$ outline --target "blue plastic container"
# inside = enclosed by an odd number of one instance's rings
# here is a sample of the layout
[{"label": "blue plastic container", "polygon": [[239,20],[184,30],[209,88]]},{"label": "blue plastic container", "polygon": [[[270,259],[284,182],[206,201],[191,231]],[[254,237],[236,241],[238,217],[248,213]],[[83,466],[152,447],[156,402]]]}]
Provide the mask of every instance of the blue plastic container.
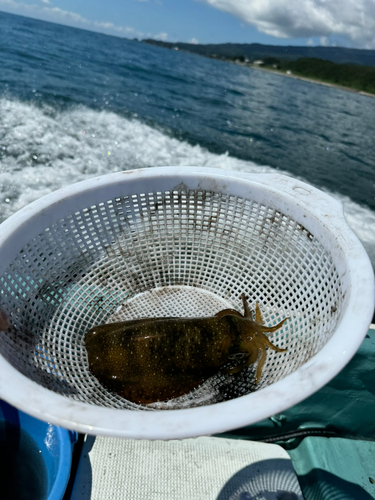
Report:
[{"label": "blue plastic container", "polygon": [[0,422],[5,425],[10,424],[13,428],[18,428],[25,432],[33,439],[41,454],[46,468],[46,500],[60,500],[63,498],[69,479],[71,468],[73,447],[78,437],[77,433],[47,423],[36,419],[18,410],[0,399]]}]

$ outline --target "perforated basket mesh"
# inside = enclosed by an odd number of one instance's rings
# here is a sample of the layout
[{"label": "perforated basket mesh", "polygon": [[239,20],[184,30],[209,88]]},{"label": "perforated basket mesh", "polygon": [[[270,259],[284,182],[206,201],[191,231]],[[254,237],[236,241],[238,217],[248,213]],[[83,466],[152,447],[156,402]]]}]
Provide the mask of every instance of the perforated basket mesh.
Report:
[{"label": "perforated basket mesh", "polygon": [[[173,189],[155,190],[151,179],[138,193],[126,192],[126,184],[119,185],[118,196],[104,198],[102,191],[96,203],[81,207],[45,226],[24,245],[1,276],[2,304],[11,318],[12,327],[1,335],[0,352],[19,371],[39,384],[68,398],[106,407],[150,410],[183,408],[209,404],[238,397],[274,383],[300,367],[323,347],[332,335],[342,307],[343,293],[338,274],[330,254],[307,229],[277,208],[272,200],[267,204],[226,192],[196,188],[191,190],[182,184]],[[260,383],[254,385],[256,364],[236,375],[220,372],[191,393],[165,403],[139,406],[105,390],[89,371],[84,341],[85,333],[95,325],[135,318],[172,316],[191,317],[210,316],[227,307],[242,311],[240,295],[246,293],[252,308],[259,302],[265,325],[273,326],[287,316],[291,318],[281,329],[269,336],[272,343],[289,350],[283,354],[269,350]]]}]

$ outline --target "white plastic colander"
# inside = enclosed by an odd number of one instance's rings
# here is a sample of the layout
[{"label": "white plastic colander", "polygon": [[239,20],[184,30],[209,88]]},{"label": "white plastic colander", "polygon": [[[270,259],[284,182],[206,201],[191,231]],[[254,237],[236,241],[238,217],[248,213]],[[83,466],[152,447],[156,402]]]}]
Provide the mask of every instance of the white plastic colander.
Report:
[{"label": "white plastic colander", "polygon": [[[374,284],[372,267],[361,244],[345,222],[342,206],[326,194],[300,181],[278,174],[248,174],[222,170],[190,167],[166,167],[122,172],[91,179],[57,191],[29,205],[5,221],[0,228],[0,267],[1,305],[10,318],[12,327],[0,334],[0,397],[33,416],[80,432],[125,437],[157,439],[180,438],[215,433],[250,424],[279,412],[307,397],[334,377],[352,357],[367,331],[374,305]],[[284,354],[269,350],[260,384],[254,385],[256,364],[238,375],[219,373],[194,391],[169,402],[139,406],[106,391],[88,370],[87,355],[83,339],[87,331],[95,325],[134,318],[164,316],[211,316],[224,308],[234,308],[242,312],[241,293],[246,294],[252,307],[259,302],[265,326],[273,326],[287,316],[291,318],[281,329],[268,336],[273,344],[288,349]]]}]

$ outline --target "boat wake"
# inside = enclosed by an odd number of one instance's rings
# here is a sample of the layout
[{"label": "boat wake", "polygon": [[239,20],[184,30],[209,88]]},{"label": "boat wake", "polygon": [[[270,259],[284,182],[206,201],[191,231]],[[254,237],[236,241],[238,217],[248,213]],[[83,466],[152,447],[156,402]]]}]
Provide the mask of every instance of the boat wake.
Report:
[{"label": "boat wake", "polygon": [[[81,106],[62,111],[46,105],[40,106],[3,97],[0,101],[0,198],[1,210],[0,221],[4,220],[19,209],[42,196],[67,185],[92,177],[117,171],[156,166],[196,166],[220,168],[254,173],[277,172],[273,168],[238,159],[225,154],[220,155],[212,153],[198,145],[192,145],[174,138],[162,131],[143,123],[137,118],[126,118],[113,112],[95,110]],[[346,219],[361,241],[375,268],[375,213],[368,208],[360,205],[345,196],[324,190],[343,203]]]}]

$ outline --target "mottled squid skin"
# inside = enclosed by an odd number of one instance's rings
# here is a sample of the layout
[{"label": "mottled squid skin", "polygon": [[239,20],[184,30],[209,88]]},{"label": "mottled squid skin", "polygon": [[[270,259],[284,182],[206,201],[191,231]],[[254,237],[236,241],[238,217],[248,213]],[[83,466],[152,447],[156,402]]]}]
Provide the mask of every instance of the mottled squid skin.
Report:
[{"label": "mottled squid skin", "polygon": [[229,373],[238,373],[256,361],[260,353],[255,382],[259,381],[266,358],[266,346],[278,352],[287,351],[273,345],[263,332],[273,332],[280,328],[288,317],[272,328],[263,326],[259,307],[256,303],[255,322],[243,293],[244,316],[232,309],[223,310],[213,317],[201,318],[149,318],[133,320],[94,327],[86,335],[85,340],[90,370],[100,383],[109,390],[135,403],[144,404],[169,400],[190,392],[219,371],[219,369],[240,353],[244,355],[235,367],[229,370]]}]

